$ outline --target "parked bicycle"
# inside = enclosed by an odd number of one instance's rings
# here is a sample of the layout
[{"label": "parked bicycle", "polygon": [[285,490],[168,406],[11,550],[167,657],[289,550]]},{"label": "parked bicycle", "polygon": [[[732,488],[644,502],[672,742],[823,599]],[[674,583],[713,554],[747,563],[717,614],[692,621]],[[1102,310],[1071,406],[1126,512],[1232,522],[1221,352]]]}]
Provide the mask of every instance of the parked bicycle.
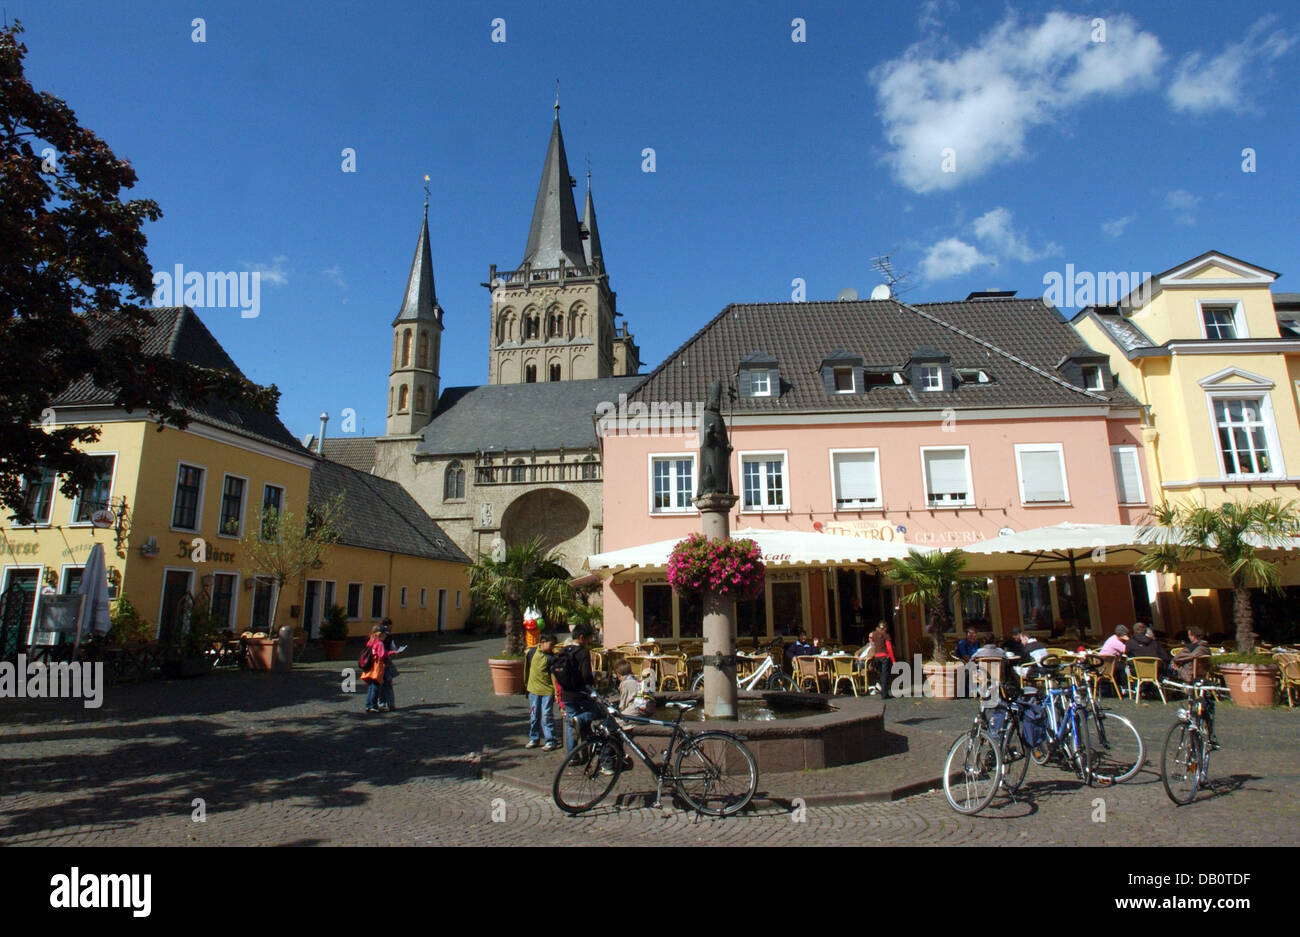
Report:
[{"label": "parked bicycle", "polygon": [[[1023,691],[1015,683],[1003,682],[995,688],[988,686],[977,687],[980,705],[969,732],[955,740],[945,762],[943,780],[945,795],[951,807],[959,813],[975,814],[989,805],[1000,786],[1014,798],[1023,783],[1029,762],[1028,749],[1023,738],[1021,720],[1023,709],[1037,695],[1033,687]],[[997,758],[990,757],[990,746]]]},{"label": "parked bicycle", "polygon": [[1200,679],[1190,685],[1166,679],[1162,681],[1164,686],[1186,692],[1189,697],[1186,707],[1178,710],[1176,722],[1170,727],[1164,742],[1161,759],[1161,778],[1167,794],[1177,805],[1191,804],[1200,788],[1209,787],[1208,772],[1211,752],[1219,746],[1212,740],[1215,701],[1213,693],[1227,691],[1223,688]]},{"label": "parked bicycle", "polygon": [[1093,776],[1093,759],[1090,742],[1089,721],[1090,710],[1080,692],[1078,675],[1075,668],[1068,668],[1068,679],[1062,680],[1059,671],[1059,660],[1049,657],[1029,668],[1029,676],[1043,678],[1047,726],[1047,731],[1043,743],[1031,748],[1030,755],[1035,764],[1044,765],[1054,760],[1060,761],[1067,770],[1072,770],[1085,785],[1091,785]]},{"label": "parked bicycle", "polygon": [[[742,810],[751,801],[758,788],[758,768],[752,755],[739,737],[716,729],[690,734],[680,726],[683,714],[697,705],[692,701],[668,703],[679,710],[674,722],[623,714],[610,701],[593,694],[605,714],[591,723],[586,735],[568,755],[554,778],[553,797],[558,807],[573,816],[597,806],[617,784],[620,774],[634,764],[627,750],[639,757],[656,779],[655,806],[660,806],[665,786],[673,790],[696,812],[712,816],[729,816]],[[657,761],[628,733],[625,724],[665,727],[672,731],[661,761]]]},{"label": "parked bicycle", "polygon": [[1106,663],[1097,655],[1089,655],[1083,659],[1074,662],[1072,678],[1075,683],[1076,691],[1092,720],[1092,734],[1095,738],[1091,753],[1093,779],[1103,785],[1121,783],[1135,777],[1145,760],[1145,746],[1140,734],[1130,720],[1102,707],[1092,688],[1092,682],[1088,675],[1101,671]]},{"label": "parked bicycle", "polygon": [[[774,649],[779,653],[781,639],[777,638],[760,649],[766,652],[765,659],[749,674],[744,677],[737,677],[738,690],[745,691],[761,689],[795,692],[801,692],[799,684],[776,663]],[[704,677],[702,671],[693,678],[691,685],[691,692],[702,692]]]}]

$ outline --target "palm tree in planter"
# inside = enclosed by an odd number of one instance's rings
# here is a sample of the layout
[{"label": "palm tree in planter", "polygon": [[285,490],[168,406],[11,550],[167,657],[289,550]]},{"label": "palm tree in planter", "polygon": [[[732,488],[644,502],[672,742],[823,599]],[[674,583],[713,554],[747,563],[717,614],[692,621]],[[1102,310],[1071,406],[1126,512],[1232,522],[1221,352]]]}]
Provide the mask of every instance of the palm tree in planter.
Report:
[{"label": "palm tree in planter", "polygon": [[922,552],[911,549],[907,558],[897,561],[890,573],[892,583],[909,588],[902,597],[903,604],[922,606],[926,619],[926,628],[932,640],[931,661],[926,663],[927,673],[943,674],[942,685],[932,685],[936,696],[950,697],[956,695],[956,677],[945,645],[945,634],[951,627],[950,598],[959,600],[972,595],[983,594],[986,590],[982,581],[962,574],[968,560],[960,550]]},{"label": "palm tree in planter", "polygon": [[557,555],[548,551],[542,537],[508,546],[499,560],[488,554],[479,554],[472,567],[470,593],[475,602],[505,622],[505,646],[501,657],[489,660],[497,695],[516,693],[522,688],[522,669],[525,646],[523,614],[526,607],[535,606],[544,609],[564,608],[572,604],[573,600],[568,574],[559,563]]},{"label": "palm tree in planter", "polygon": [[1219,563],[1233,590],[1233,617],[1238,653],[1217,657],[1214,664],[1221,670],[1236,702],[1245,705],[1272,706],[1277,670],[1270,656],[1256,653],[1250,588],[1281,592],[1278,564],[1261,555],[1261,550],[1277,549],[1300,530],[1296,502],[1273,499],[1248,503],[1228,502],[1216,507],[1163,503],[1153,509],[1141,528],[1142,537],[1153,547],[1137,564],[1142,569],[1171,573],[1190,560],[1207,557]]}]

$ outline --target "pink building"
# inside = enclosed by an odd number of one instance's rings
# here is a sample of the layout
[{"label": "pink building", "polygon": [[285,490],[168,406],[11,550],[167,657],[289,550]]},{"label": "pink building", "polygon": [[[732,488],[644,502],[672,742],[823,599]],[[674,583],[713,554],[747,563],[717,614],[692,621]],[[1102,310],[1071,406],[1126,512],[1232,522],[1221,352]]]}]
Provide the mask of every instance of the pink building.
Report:
[{"label": "pink building", "polygon": [[[913,305],[886,300],[730,305],[668,358],[633,393],[598,410],[604,448],[604,551],[685,536],[700,527],[693,505],[698,455],[696,428],[712,380],[731,387],[732,485],[739,497],[730,526],[845,534],[951,549],[999,534],[1063,522],[1136,524],[1149,509],[1138,403],[1114,381],[1104,355],[1082,346],[1079,337],[1051,306],[1003,293],[982,293],[961,302]],[[832,640],[859,641],[862,623],[889,622],[901,650],[910,652],[921,632],[920,615],[900,602],[880,568],[771,569],[765,597],[736,609],[739,634],[773,635],[802,629]],[[695,637],[701,633],[700,609],[674,596],[661,573],[628,570],[605,581],[606,644],[648,637]],[[1027,560],[990,579],[989,596],[953,610],[959,621],[1003,633],[1014,625],[1070,620],[1069,580],[1026,572]],[[1085,575],[1086,615],[1079,616],[1091,632],[1151,616],[1147,577],[1110,572]]]}]

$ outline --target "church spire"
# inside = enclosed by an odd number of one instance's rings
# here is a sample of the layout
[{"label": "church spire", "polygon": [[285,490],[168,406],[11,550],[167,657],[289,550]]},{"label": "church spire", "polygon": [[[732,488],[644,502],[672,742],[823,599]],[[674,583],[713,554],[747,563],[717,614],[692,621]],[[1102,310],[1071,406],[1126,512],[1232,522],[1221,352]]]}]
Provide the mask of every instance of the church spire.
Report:
[{"label": "church spire", "polygon": [[566,266],[583,266],[586,261],[572,189],[574,182],[569,172],[559,121],[557,90],[556,113],[535,205],[523,262],[542,268],[559,267],[562,258]]},{"label": "church spire", "polygon": [[443,312],[438,303],[435,292],[428,220],[428,190],[426,181],[426,197],[422,224],[402,304],[393,325],[403,321],[430,321],[441,323]]},{"label": "church spire", "polygon": [[603,266],[603,258],[598,228],[591,189],[591,173],[588,167],[587,174],[587,186],[586,199],[583,212],[582,229],[586,233],[586,238],[583,243],[584,254],[588,266]]}]

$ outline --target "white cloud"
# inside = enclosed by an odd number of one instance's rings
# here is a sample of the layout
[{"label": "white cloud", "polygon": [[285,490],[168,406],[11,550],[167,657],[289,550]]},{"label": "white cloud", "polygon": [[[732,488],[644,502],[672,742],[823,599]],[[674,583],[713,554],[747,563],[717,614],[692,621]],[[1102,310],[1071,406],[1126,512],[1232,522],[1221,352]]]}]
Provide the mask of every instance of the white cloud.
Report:
[{"label": "white cloud", "polygon": [[1164,206],[1173,216],[1176,223],[1184,225],[1193,225],[1195,221],[1195,209],[1203,199],[1183,189],[1174,189],[1165,194]]},{"label": "white cloud", "polygon": [[1206,113],[1217,110],[1248,112],[1254,110],[1247,95],[1247,79],[1257,83],[1263,78],[1261,66],[1278,60],[1296,43],[1296,37],[1281,30],[1268,31],[1276,18],[1270,15],[1260,19],[1251,26],[1240,41],[1228,44],[1222,52],[1202,64],[1203,53],[1191,52],[1178,63],[1174,79],[1167,92],[1170,105],[1175,111],[1191,113]]},{"label": "white cloud", "polygon": [[[1023,26],[1012,12],[976,44],[947,59],[932,51],[934,43],[917,44],[872,71],[884,133],[892,150],[884,158],[902,184],[917,192],[950,189],[1026,155],[1026,137],[1031,128],[1055,120],[1090,97],[1127,95],[1154,82],[1164,54],[1155,35],[1141,31],[1134,19],[1122,14],[1108,18],[1106,42],[1092,42],[1091,17],[1051,12],[1036,26]],[[943,172],[944,149],[955,152],[955,171]]]},{"label": "white cloud", "polygon": [[981,265],[995,265],[996,259],[982,255],[977,248],[955,237],[948,237],[929,247],[921,263],[921,275],[930,282],[949,278],[966,273]]},{"label": "white cloud", "polygon": [[1104,222],[1101,226],[1103,232],[1108,238],[1115,239],[1120,238],[1127,227],[1138,217],[1134,214]]},{"label": "white cloud", "polygon": [[1054,242],[1049,242],[1040,249],[1035,250],[1012,229],[1012,213],[1003,207],[996,207],[975,220],[973,227],[975,235],[985,247],[998,255],[1022,262],[1030,262],[1050,255],[1062,253],[1062,248]]},{"label": "white cloud", "polygon": [[329,278],[339,287],[343,289],[347,289],[347,283],[342,274],[341,268],[336,264],[330,268],[322,269],[322,274]]},{"label": "white cloud", "polygon": [[273,258],[271,264],[259,263],[241,262],[243,266],[250,270],[259,273],[261,282],[273,286],[283,286],[287,284],[289,275],[285,267],[287,256],[279,255]]}]

